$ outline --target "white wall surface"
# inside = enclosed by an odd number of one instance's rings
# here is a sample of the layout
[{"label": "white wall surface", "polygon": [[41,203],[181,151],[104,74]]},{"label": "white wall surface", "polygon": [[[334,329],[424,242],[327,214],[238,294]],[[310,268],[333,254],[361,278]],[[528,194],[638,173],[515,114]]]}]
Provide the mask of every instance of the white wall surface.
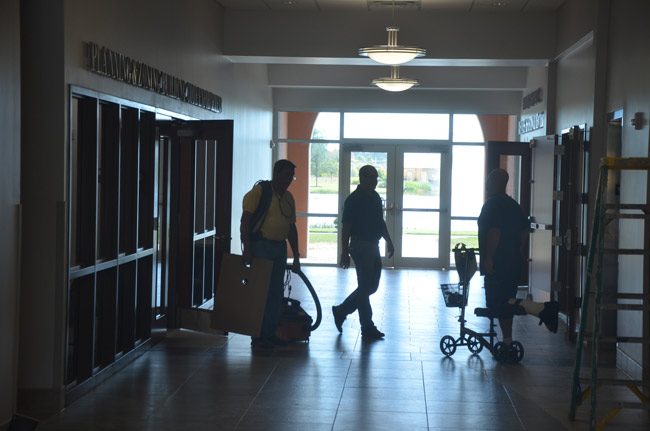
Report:
[{"label": "white wall surface", "polygon": [[19,229],[17,207],[20,197],[20,49],[19,0],[0,0],[0,167],[0,356],[0,428],[9,421],[14,411],[16,391],[16,359],[17,355],[19,271],[18,238]]},{"label": "white wall surface", "polygon": [[593,126],[594,120],[595,52],[593,44],[589,41],[566,54],[557,61],[556,106],[555,114],[556,118],[555,130],[558,135],[564,130],[573,126],[585,124],[589,127]]},{"label": "white wall surface", "polygon": [[[616,7],[611,8],[609,56],[610,61],[608,85],[608,111],[624,110],[621,156],[626,157],[648,157],[649,153],[650,129],[647,124],[650,113],[650,52],[647,48],[650,44],[650,2],[643,0],[632,0],[623,2],[616,2]],[[641,293],[643,289],[643,258],[636,256],[620,256],[619,261],[619,291]],[[621,202],[632,203],[645,203],[647,190],[647,174],[639,172],[626,172],[621,177]],[[622,311],[618,313],[618,335],[642,336],[642,312]],[[629,248],[643,248],[643,227],[639,222],[633,223],[620,223],[620,247]],[[620,344],[619,348],[639,364],[642,360],[641,345]],[[646,122],[641,130],[635,130],[630,121],[635,112],[642,112]]]},{"label": "white wall surface", "polygon": [[509,91],[481,91],[423,90],[413,89],[400,93],[391,93],[377,88],[361,90],[329,89],[323,89],[273,88],[274,108],[279,111],[338,111],[361,112],[426,112],[482,114],[494,114],[515,115],[519,113],[521,98],[521,91],[517,90]]},{"label": "white wall surface", "polygon": [[596,23],[597,11],[598,5],[603,0],[568,0],[559,8],[558,30],[556,52],[558,54],[564,52],[568,49],[578,40],[593,29]]},{"label": "white wall surface", "polygon": [[[64,225],[61,202],[64,197],[64,182],[63,173],[66,162],[64,142],[65,130],[63,64],[63,6],[61,0],[23,0],[21,4],[21,24],[22,134],[22,165],[21,198],[23,207],[21,305],[20,316],[19,388],[37,388],[58,393],[62,383],[64,341],[62,332],[64,305],[62,274],[63,268],[57,264],[64,251],[63,244],[57,234]],[[60,397],[54,393],[52,403],[59,406]]]}]

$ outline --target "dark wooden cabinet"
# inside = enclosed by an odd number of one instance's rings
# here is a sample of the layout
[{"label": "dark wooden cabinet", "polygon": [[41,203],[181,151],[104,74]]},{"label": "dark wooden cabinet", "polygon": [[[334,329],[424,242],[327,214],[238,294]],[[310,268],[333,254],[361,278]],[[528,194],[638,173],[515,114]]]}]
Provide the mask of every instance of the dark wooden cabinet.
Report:
[{"label": "dark wooden cabinet", "polygon": [[68,321],[66,383],[70,389],[87,379],[150,338],[152,315],[152,289],[154,274],[154,230],[156,129],[155,114],[140,107],[121,104],[117,101],[73,93],[71,97],[70,191],[69,196],[70,228]]}]

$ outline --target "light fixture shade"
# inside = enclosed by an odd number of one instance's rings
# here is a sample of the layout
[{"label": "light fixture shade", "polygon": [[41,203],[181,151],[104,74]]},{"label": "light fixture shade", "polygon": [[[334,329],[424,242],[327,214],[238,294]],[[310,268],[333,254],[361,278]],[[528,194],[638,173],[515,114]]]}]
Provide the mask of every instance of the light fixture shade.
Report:
[{"label": "light fixture shade", "polygon": [[415,47],[401,46],[397,44],[397,33],[400,29],[394,25],[386,28],[388,35],[388,41],[387,45],[379,45],[362,48],[358,51],[360,56],[366,56],[379,63],[390,65],[396,65],[403,64],[417,57],[421,57],[426,54],[426,50],[421,48]]},{"label": "light fixture shade", "polygon": [[398,65],[406,63],[418,57],[423,56],[426,51],[422,49],[413,47],[393,47],[386,45],[381,45],[377,46],[369,47],[359,49],[359,55],[366,56],[379,63],[389,65]]},{"label": "light fixture shade", "polygon": [[413,79],[401,78],[394,79],[394,78],[385,77],[372,80],[372,84],[384,90],[394,92],[400,92],[409,89],[414,86],[418,85],[418,81]]},{"label": "light fixture shade", "polygon": [[391,76],[378,78],[373,80],[372,84],[384,90],[394,92],[399,92],[404,91],[411,88],[411,87],[419,85],[419,83],[416,79],[404,78],[399,77],[399,66],[391,66]]}]

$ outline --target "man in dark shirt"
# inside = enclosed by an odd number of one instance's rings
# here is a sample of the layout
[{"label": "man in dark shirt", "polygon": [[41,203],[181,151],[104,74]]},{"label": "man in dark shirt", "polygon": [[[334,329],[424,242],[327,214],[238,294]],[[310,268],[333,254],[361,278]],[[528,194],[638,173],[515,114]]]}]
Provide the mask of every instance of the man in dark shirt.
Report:
[{"label": "man in dark shirt", "polygon": [[356,270],[358,287],[338,306],[333,306],[332,310],[336,327],[341,333],[343,322],[348,314],[358,311],[363,339],[381,339],[386,335],[378,330],[372,320],[372,310],[369,298],[378,288],[382,266],[379,248],[379,240],[383,237],[386,242],[388,257],[392,257],[394,248],[383,217],[383,211],[381,198],[375,190],[378,180],[378,172],[372,165],[365,165],[359,171],[359,184],[354,192],[350,194],[345,201],[342,218],[342,251],[340,261],[340,266],[347,269],[350,265],[350,256],[354,261]]},{"label": "man in dark shirt", "polygon": [[505,193],[509,175],[504,169],[496,169],[490,172],[486,180],[486,191],[487,199],[483,206],[478,220],[480,261],[480,271],[484,277],[487,308],[497,312],[504,342],[508,346],[512,341],[512,319],[514,314],[532,314],[538,316],[550,331],[557,332],[558,320],[558,303],[553,301],[542,304],[527,300],[516,300],[517,288],[526,254],[523,249],[528,224],[526,216],[517,202]]}]

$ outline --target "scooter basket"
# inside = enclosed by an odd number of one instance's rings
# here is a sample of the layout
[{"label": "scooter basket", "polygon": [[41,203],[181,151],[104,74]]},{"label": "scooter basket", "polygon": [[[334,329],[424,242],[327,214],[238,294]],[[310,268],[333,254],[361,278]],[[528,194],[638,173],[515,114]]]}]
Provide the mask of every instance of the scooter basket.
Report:
[{"label": "scooter basket", "polygon": [[445,303],[446,307],[463,307],[467,305],[467,299],[463,293],[460,284],[441,284],[441,289]]}]

